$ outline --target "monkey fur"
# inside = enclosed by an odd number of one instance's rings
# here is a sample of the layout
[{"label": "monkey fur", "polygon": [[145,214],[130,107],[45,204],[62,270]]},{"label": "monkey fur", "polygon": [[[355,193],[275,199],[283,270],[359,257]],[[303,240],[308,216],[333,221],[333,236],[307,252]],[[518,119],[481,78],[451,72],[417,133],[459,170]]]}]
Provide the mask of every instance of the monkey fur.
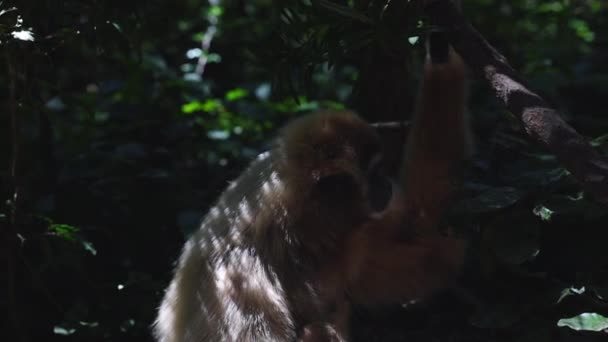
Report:
[{"label": "monkey fur", "polygon": [[[465,66],[460,58],[449,45],[446,63],[433,63],[429,53],[427,57],[417,107],[406,148],[398,189],[394,194],[388,207],[379,219],[370,220],[352,232],[347,239],[346,250],[341,256],[342,262],[326,273],[346,272],[345,289],[351,302],[368,307],[425,298],[450,283],[459,270],[464,258],[465,245],[463,240],[439,233],[438,226],[449,205],[458,185],[463,162],[470,157],[472,146],[469,123],[465,111]],[[348,327],[342,336],[348,336]]]},{"label": "monkey fur", "polygon": [[241,176],[231,183],[205,217],[200,228],[185,243],[172,280],[163,298],[154,327],[155,338],[160,342],[349,341],[349,314],[352,304],[371,306],[423,298],[449,283],[459,269],[464,253],[464,243],[460,239],[440,234],[437,227],[458,181],[459,166],[470,150],[468,125],[464,110],[465,102],[464,66],[459,56],[450,48],[446,62],[437,64],[427,57],[417,110],[409,136],[399,181],[393,185],[378,171],[382,152],[379,139],[373,128],[353,113],[331,111],[312,114],[296,119],[281,131],[271,150],[258,156]]}]

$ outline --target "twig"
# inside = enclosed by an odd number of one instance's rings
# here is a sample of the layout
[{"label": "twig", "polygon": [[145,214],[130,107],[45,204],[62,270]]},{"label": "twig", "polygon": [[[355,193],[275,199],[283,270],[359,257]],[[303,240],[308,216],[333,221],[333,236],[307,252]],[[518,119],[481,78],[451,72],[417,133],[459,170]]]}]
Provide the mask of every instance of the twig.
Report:
[{"label": "twig", "polygon": [[403,130],[407,129],[410,125],[410,121],[391,121],[387,122],[379,122],[371,123],[371,126],[378,129],[396,129]]},{"label": "twig", "polygon": [[19,317],[19,309],[16,297],[16,284],[15,280],[16,272],[16,257],[18,226],[18,222],[20,194],[19,159],[19,127],[17,113],[17,90],[16,92],[17,74],[10,52],[6,51],[6,62],[9,80],[9,92],[8,107],[11,123],[11,149],[10,172],[12,191],[12,196],[10,202],[9,223],[3,233],[5,246],[6,260],[6,301],[10,324],[9,331],[13,330],[16,341],[25,341],[26,339],[21,328],[21,323]]},{"label": "twig", "polygon": [[[219,16],[212,14],[208,14],[207,18],[209,22],[209,25],[203,36],[201,40],[201,49],[202,51],[197,63],[196,70],[195,70],[198,75],[202,77],[209,59],[209,55],[210,47],[214,37],[217,32],[217,28],[219,23]],[[218,5],[219,1],[217,0],[209,0],[209,5],[214,6]]]}]

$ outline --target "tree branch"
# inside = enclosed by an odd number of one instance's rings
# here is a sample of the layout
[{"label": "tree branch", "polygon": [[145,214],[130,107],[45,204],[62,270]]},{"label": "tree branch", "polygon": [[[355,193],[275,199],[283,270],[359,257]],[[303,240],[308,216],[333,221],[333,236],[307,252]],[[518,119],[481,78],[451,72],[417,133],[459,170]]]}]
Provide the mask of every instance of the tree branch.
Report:
[{"label": "tree branch", "polygon": [[427,14],[447,30],[448,37],[455,50],[459,53],[472,72],[482,77],[494,91],[497,98],[504,104],[506,108],[519,118],[527,134],[548,148],[582,186],[584,190],[591,194],[600,202],[608,205],[608,158],[595,151],[586,139],[579,134],[539,95],[531,90],[527,82],[509,65],[507,60],[486,41],[483,36],[472,27],[453,3],[448,0],[436,0],[430,2],[425,9]]},{"label": "tree branch", "polygon": [[14,336],[15,341],[27,341],[22,329],[20,317],[20,312],[17,300],[16,281],[16,257],[18,249],[18,225],[20,194],[19,155],[19,130],[17,108],[17,93],[16,89],[17,81],[17,73],[12,55],[7,50],[6,55],[6,60],[9,82],[8,89],[9,87],[8,109],[11,123],[11,146],[10,177],[12,188],[12,196],[9,202],[9,212],[8,223],[4,229],[0,234],[4,245],[2,249],[5,253],[4,257],[6,261],[6,302],[9,324],[9,336]]}]

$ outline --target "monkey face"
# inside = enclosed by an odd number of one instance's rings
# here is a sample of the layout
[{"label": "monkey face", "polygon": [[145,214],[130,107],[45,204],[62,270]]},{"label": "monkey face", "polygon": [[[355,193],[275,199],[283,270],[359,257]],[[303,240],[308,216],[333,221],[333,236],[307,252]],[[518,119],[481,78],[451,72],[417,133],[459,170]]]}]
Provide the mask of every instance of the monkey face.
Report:
[{"label": "monkey face", "polygon": [[[325,221],[329,219],[331,226],[355,226],[384,213],[389,205],[393,196],[393,184],[384,174],[382,166],[382,152],[380,140],[375,130],[366,122],[351,112],[335,112],[329,111],[303,117],[287,127],[281,136],[286,140],[279,141],[284,161],[281,173],[289,184],[286,188],[293,192],[290,197],[297,198],[307,197],[306,215]],[[347,224],[335,224],[342,221]]]}]

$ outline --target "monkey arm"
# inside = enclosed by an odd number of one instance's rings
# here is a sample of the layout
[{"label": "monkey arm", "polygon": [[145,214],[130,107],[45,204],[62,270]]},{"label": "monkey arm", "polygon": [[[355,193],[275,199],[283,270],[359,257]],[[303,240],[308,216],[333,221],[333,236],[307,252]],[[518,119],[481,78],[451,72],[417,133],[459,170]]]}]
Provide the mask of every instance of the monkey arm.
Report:
[{"label": "monkey arm", "polygon": [[393,201],[390,215],[361,229],[349,241],[349,274],[353,276],[349,281],[349,290],[354,301],[365,306],[384,304],[423,298],[446,286],[459,270],[464,256],[465,244],[463,240],[440,234],[436,228],[458,183],[461,163],[468,157],[471,148],[469,126],[465,111],[465,68],[461,59],[439,34],[431,38],[431,44],[425,66],[417,106],[407,144],[400,179],[403,197]]},{"label": "monkey arm", "polygon": [[[401,182],[408,206],[428,217],[440,217],[459,179],[460,167],[463,161],[471,152],[470,130],[465,111],[466,84],[465,77],[465,69],[462,59],[448,46],[447,60],[443,63],[433,63],[431,57],[427,56],[417,107],[407,144],[401,175]],[[440,51],[439,48],[431,51]]]},{"label": "monkey arm", "polygon": [[359,265],[352,267],[354,276],[351,280],[348,291],[353,301],[360,305],[370,306],[402,302],[424,298],[442,288],[448,286],[460,268],[464,256],[465,248],[464,240],[449,236],[442,235],[437,232],[413,237],[405,241],[393,239],[378,238],[377,227],[369,227],[356,235],[350,242],[350,249],[353,255],[358,255],[358,259],[354,260]]}]

